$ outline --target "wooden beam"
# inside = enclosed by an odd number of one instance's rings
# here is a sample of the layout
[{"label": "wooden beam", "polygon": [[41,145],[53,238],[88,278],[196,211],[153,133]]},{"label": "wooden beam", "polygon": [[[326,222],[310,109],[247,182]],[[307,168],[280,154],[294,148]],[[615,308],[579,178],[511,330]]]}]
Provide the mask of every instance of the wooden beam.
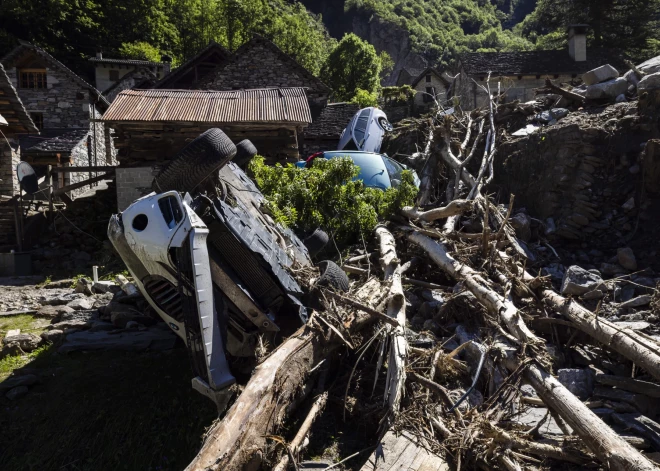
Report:
[{"label": "wooden beam", "polygon": [[72,173],[93,172],[97,172],[102,171],[111,173],[115,171],[116,167],[112,166],[79,166],[73,167],[53,167],[52,170],[53,173]]},{"label": "wooden beam", "polygon": [[89,179],[70,185],[59,188],[53,192],[53,196],[58,196],[67,192],[83,187],[92,183],[98,182],[104,180],[114,179],[116,177],[110,173],[106,173],[97,177]]}]

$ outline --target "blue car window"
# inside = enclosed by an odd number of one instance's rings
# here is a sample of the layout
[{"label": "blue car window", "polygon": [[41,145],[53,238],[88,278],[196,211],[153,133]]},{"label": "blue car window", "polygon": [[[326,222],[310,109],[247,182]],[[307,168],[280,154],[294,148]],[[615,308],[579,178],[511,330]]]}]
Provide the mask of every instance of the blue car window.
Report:
[{"label": "blue car window", "polygon": [[393,185],[398,186],[398,184],[402,179],[402,173],[404,169],[399,163],[387,157],[382,156],[383,161],[386,167]]},{"label": "blue car window", "polygon": [[342,157],[349,157],[360,169],[359,173],[355,180],[362,180],[365,186],[386,190],[391,187],[390,175],[382,157],[378,154],[358,152],[328,151],[323,154],[326,159]]},{"label": "blue car window", "polygon": [[354,131],[354,138],[358,145],[361,146],[365,138],[367,128],[370,114],[371,113],[369,109],[363,110],[358,119]]}]

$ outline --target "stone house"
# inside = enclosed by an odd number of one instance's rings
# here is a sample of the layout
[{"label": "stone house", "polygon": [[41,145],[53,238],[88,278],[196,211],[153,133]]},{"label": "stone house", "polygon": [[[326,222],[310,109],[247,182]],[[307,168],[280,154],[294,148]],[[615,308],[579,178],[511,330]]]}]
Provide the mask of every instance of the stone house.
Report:
[{"label": "stone house", "polygon": [[218,91],[202,90],[125,90],[119,94],[103,117],[103,123],[115,130],[115,144],[118,149],[119,166],[116,171],[118,206],[121,211],[145,192],[150,192],[154,169],[168,162],[189,142],[210,128],[217,127],[223,130],[234,143],[249,138],[262,155],[273,160],[297,161],[299,157],[299,137],[312,120],[306,93],[303,88],[270,88],[266,89]]},{"label": "stone house", "polygon": [[416,92],[414,99],[414,108],[416,113],[425,111],[434,106],[436,100],[441,103],[446,102],[450,88],[450,80],[434,68],[428,68],[423,71],[414,79],[410,85]]},{"label": "stone house", "polygon": [[19,192],[19,184],[16,174],[16,166],[20,161],[20,136],[30,133],[39,133],[38,129],[30,117],[3,66],[0,63],[0,130],[4,137],[0,139],[0,197],[11,197]]},{"label": "stone house", "polygon": [[328,105],[323,110],[320,115],[309,127],[305,129],[303,144],[303,152],[302,157],[305,158],[317,152],[322,151],[336,150],[338,146],[342,132],[359,109],[359,105],[351,103],[333,103]]},{"label": "stone house", "polygon": [[558,82],[573,82],[579,80],[581,75],[604,64],[610,64],[621,72],[627,71],[627,67],[616,51],[605,49],[587,49],[587,25],[574,25],[568,28],[568,50],[527,51],[511,52],[471,53],[462,55],[459,62],[459,73],[451,95],[458,96],[462,109],[469,110],[487,105],[488,95],[481,87],[486,85],[487,75],[491,74],[491,92],[495,93],[499,82],[501,89],[506,93],[508,101],[519,100],[523,102],[535,100],[535,89],[544,87],[546,78]]},{"label": "stone house", "polygon": [[172,71],[156,83],[150,88],[159,89],[198,89],[199,80],[206,77],[213,71],[227,62],[232,56],[231,52],[215,41],[211,41],[207,46],[200,51],[193,57]]},{"label": "stone house", "polygon": [[205,77],[199,81],[198,88],[208,90],[230,90],[253,89],[280,87],[296,87],[305,88],[313,118],[318,117],[327,104],[330,92],[330,88],[270,41],[256,34],[252,39],[237,49],[233,56],[222,65],[216,68]]},{"label": "stone house", "polygon": [[[32,164],[39,175],[44,175],[48,165],[57,166],[111,166],[115,164],[114,151],[108,130],[98,121],[109,104],[99,91],[41,48],[21,40],[19,45],[5,56],[2,60],[9,78],[16,90],[32,120],[41,132],[39,136],[29,135],[21,137],[21,158]],[[84,179],[84,175],[70,175],[60,184],[73,183]],[[74,196],[83,191],[77,191],[69,195]],[[49,149],[58,149],[52,152],[43,152]],[[49,143],[50,138],[55,140]]]},{"label": "stone house", "polygon": [[114,86],[118,82],[127,75],[139,69],[145,69],[152,73],[158,81],[170,73],[171,65],[171,58],[168,56],[162,56],[162,62],[155,62],[143,60],[103,58],[102,52],[98,51],[95,57],[88,59],[95,65],[95,84],[97,89],[102,91],[105,96],[107,90]]},{"label": "stone house", "polygon": [[132,89],[151,89],[158,81],[155,74],[147,67],[140,66],[123,76],[122,78],[109,88],[105,90],[103,94],[108,101],[112,102],[121,91]]}]

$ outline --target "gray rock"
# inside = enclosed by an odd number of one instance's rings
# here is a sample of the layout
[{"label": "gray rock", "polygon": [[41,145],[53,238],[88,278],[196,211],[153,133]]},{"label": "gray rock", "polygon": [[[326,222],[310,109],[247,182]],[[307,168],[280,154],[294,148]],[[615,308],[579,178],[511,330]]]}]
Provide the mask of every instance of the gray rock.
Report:
[{"label": "gray rock", "polygon": [[405,291],[405,296],[407,303],[407,309],[410,309],[409,313],[410,312],[417,311],[421,305],[422,301],[416,294],[411,291]]},{"label": "gray rock", "polygon": [[21,348],[18,342],[11,342],[11,341],[1,347],[3,348],[0,351],[0,360],[10,356],[15,356],[24,355],[25,353]]},{"label": "gray rock", "polygon": [[623,248],[619,248],[617,251],[617,258],[620,265],[628,270],[633,271],[637,270],[638,265],[635,257],[634,253],[631,248],[627,247]]},{"label": "gray rock", "polygon": [[660,56],[656,56],[648,60],[637,66],[638,70],[639,70],[647,74],[652,74],[660,72]]},{"label": "gray rock", "polygon": [[588,86],[586,96],[587,99],[613,99],[622,94],[625,94],[628,88],[628,82],[623,78],[617,78],[613,80]]},{"label": "gray rock", "polygon": [[433,320],[429,319],[424,322],[423,326],[423,330],[432,332],[433,333],[437,335],[440,334],[441,328],[439,324]]},{"label": "gray rock", "polygon": [[61,318],[62,315],[66,313],[73,312],[74,310],[68,306],[64,305],[55,306],[47,305],[48,306],[43,306],[38,310],[37,315],[41,317],[45,317],[57,319]]},{"label": "gray rock", "polygon": [[579,296],[594,290],[603,284],[603,279],[599,276],[589,272],[576,265],[573,265],[566,270],[562,281],[561,294],[566,295],[577,295]]},{"label": "gray rock", "polygon": [[594,375],[592,371],[588,369],[560,369],[558,372],[558,381],[565,386],[568,390],[581,399],[587,399],[592,395],[594,388]]},{"label": "gray rock", "polygon": [[65,343],[58,348],[58,352],[65,353],[76,351],[140,351],[148,349],[158,351],[171,349],[175,346],[177,338],[167,327],[161,328],[156,326],[143,331],[104,332],[79,332],[67,335]]},{"label": "gray rock", "polygon": [[13,401],[14,400],[18,399],[24,396],[28,393],[28,388],[25,386],[18,386],[8,391],[5,395],[8,399]]},{"label": "gray rock", "polygon": [[87,297],[81,293],[70,293],[53,297],[49,297],[43,296],[39,298],[38,302],[43,305],[50,305],[54,306],[65,305],[74,300],[83,298]]},{"label": "gray rock", "polygon": [[625,94],[621,94],[617,96],[615,100],[615,103],[620,103],[627,102],[627,98],[626,98]]},{"label": "gray rock", "polygon": [[30,333],[25,334],[21,334],[3,338],[3,344],[6,345],[10,343],[17,343],[24,352],[30,352],[36,349],[39,345],[41,341],[40,337]]},{"label": "gray rock", "polygon": [[638,307],[646,306],[650,304],[653,298],[652,295],[644,295],[637,297],[624,302],[617,306],[622,309]]},{"label": "gray rock", "polygon": [[564,266],[558,263],[554,263],[542,268],[542,274],[545,276],[549,275],[552,281],[556,282],[560,282],[564,279],[565,271]]},{"label": "gray rock", "polygon": [[638,92],[642,92],[660,88],[660,72],[659,72],[643,77],[640,81],[638,85]]},{"label": "gray rock", "polygon": [[419,330],[423,329],[423,326],[426,320],[423,316],[419,315],[415,315],[411,320],[411,324],[414,329],[418,329]]},{"label": "gray rock", "polygon": [[615,79],[619,77],[619,73],[612,65],[606,64],[583,74],[582,77],[583,82],[588,86]]},{"label": "gray rock", "polygon": [[77,283],[75,288],[75,292],[80,293],[82,293],[88,296],[92,295],[93,294],[92,290],[93,284],[91,280],[84,278],[80,278]]},{"label": "gray rock", "polygon": [[[89,330],[90,332],[111,331],[116,329],[116,328],[112,323],[108,322],[94,322],[92,326],[91,326]],[[129,321],[132,322],[134,321]]]},{"label": "gray rock", "polygon": [[52,289],[69,288],[74,284],[74,280],[72,279],[62,279],[64,280],[59,280],[50,282],[43,287],[46,289]]},{"label": "gray rock", "polygon": [[629,329],[635,331],[642,331],[648,329],[651,325],[650,323],[643,321],[634,321],[630,322],[624,321],[619,321],[617,322],[613,322],[616,326],[622,329]]},{"label": "gray rock", "polygon": [[84,321],[86,322],[98,319],[99,315],[97,310],[78,310],[80,311],[75,311],[68,313],[63,314],[61,317],[60,322],[73,321]]},{"label": "gray rock", "polygon": [[42,332],[40,336],[44,341],[54,343],[52,344],[59,345],[64,339],[65,334],[63,330],[55,329]]},{"label": "gray rock", "polygon": [[150,317],[146,316],[139,312],[133,310],[131,311],[117,311],[112,313],[110,317],[112,323],[116,326],[121,328],[125,328],[128,322],[134,321],[146,326],[150,326],[155,324],[156,320]]},{"label": "gray rock", "polygon": [[520,391],[523,396],[528,397],[538,397],[536,391],[531,385],[527,384],[524,384],[520,386]]},{"label": "gray rock", "polygon": [[0,392],[7,391],[17,387],[23,386],[27,387],[35,384],[39,382],[39,378],[35,375],[31,374],[26,374],[24,375],[16,376],[12,376],[1,382],[0,383]]},{"label": "gray rock", "polygon": [[624,74],[624,78],[628,81],[628,83],[635,87],[637,87],[637,86],[639,82],[639,78],[636,73],[632,70],[630,70]]},{"label": "gray rock", "polygon": [[117,292],[113,289],[120,290],[122,289],[113,282],[111,281],[99,281],[93,283],[92,290],[95,293],[99,293],[99,294],[111,292]]},{"label": "gray rock", "polygon": [[425,319],[431,319],[437,313],[439,308],[443,303],[435,301],[433,302],[424,302],[420,307],[418,311],[418,315],[423,317]]},{"label": "gray rock", "polygon": [[515,231],[517,237],[526,242],[530,240],[531,236],[531,218],[527,214],[523,213],[518,213],[509,220],[511,224]]},{"label": "gray rock", "polygon": [[597,300],[602,299],[605,295],[605,293],[600,289],[597,289],[590,291],[582,295],[582,299],[587,300]]},{"label": "gray rock", "polygon": [[602,263],[600,267],[600,271],[605,275],[616,276],[626,274],[626,270],[618,264],[606,263]]},{"label": "gray rock", "polygon": [[93,306],[93,300],[92,300],[85,298],[79,298],[81,299],[76,299],[67,303],[68,304],[66,305],[75,310],[91,310]]},{"label": "gray rock", "polygon": [[93,323],[91,321],[79,320],[70,320],[56,323],[48,326],[48,330],[61,330],[67,333],[74,331],[82,330],[87,329],[91,327]]},{"label": "gray rock", "polygon": [[428,302],[433,302],[444,303],[444,296],[443,298],[444,292],[437,290],[423,289],[421,293],[423,299]]},{"label": "gray rock", "polygon": [[630,199],[625,202],[622,206],[622,210],[623,209],[626,211],[630,211],[634,209],[635,207],[635,201],[634,197],[631,197]]}]

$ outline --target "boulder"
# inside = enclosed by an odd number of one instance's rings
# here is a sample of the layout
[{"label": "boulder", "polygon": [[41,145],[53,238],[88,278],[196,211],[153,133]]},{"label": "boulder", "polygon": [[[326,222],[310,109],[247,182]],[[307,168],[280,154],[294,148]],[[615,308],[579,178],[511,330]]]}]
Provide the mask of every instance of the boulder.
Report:
[{"label": "boulder", "polygon": [[75,311],[68,313],[63,314],[61,317],[60,322],[75,321],[84,321],[86,322],[98,319],[99,315],[97,310],[78,310],[80,311]]},{"label": "boulder", "polygon": [[90,296],[93,294],[92,289],[93,284],[91,280],[85,278],[81,278],[77,281],[75,289],[76,294],[77,293],[82,293],[88,296]]},{"label": "boulder", "polygon": [[588,369],[580,369],[573,368],[569,369],[562,369],[558,370],[558,381],[563,385],[571,392],[579,398],[584,400],[588,398],[592,395],[594,388],[594,373]]},{"label": "boulder", "polygon": [[112,323],[116,326],[122,328],[126,328],[127,322],[134,321],[146,326],[154,325],[156,322],[156,320],[133,310],[129,311],[116,311],[111,314],[110,318]]},{"label": "boulder", "polygon": [[14,335],[10,337],[5,337],[2,344],[7,345],[11,343],[15,343],[19,345],[21,349],[25,352],[30,352],[36,349],[39,345],[41,341],[40,337],[30,333],[22,334]]},{"label": "boulder", "polygon": [[645,306],[650,304],[653,298],[652,295],[642,295],[624,302],[618,305],[619,308],[629,308],[640,307]]},{"label": "boulder", "polygon": [[81,293],[71,293],[69,294],[63,294],[53,297],[46,297],[44,296],[39,298],[38,302],[43,305],[50,305],[55,306],[66,305],[70,302],[74,300],[87,297]]},{"label": "boulder", "polygon": [[660,72],[658,72],[653,74],[645,76],[640,81],[637,88],[639,92],[641,92],[660,88]]},{"label": "boulder", "polygon": [[76,320],[71,320],[59,322],[51,325],[46,328],[49,330],[61,330],[67,333],[74,331],[82,330],[87,329],[93,324],[93,322],[80,319],[74,319]]},{"label": "boulder", "polygon": [[615,103],[620,103],[627,102],[627,98],[626,98],[625,94],[621,94],[617,96],[615,100]]},{"label": "boulder", "polygon": [[93,306],[93,300],[91,300],[84,298],[80,298],[82,299],[76,299],[67,303],[67,307],[68,306],[74,310],[91,310]]},{"label": "boulder", "polygon": [[101,294],[110,292],[114,292],[114,289],[119,290],[121,289],[111,281],[97,281],[99,282],[94,282],[92,288],[93,292]]},{"label": "boulder", "polygon": [[626,247],[624,248],[619,248],[617,251],[617,258],[620,265],[628,270],[633,271],[637,270],[638,265],[634,254],[631,248]]},{"label": "boulder", "polygon": [[619,78],[619,72],[612,66],[607,64],[587,72],[582,75],[582,79],[585,84],[589,86],[614,79]]},{"label": "boulder", "polygon": [[64,314],[69,313],[75,311],[70,307],[65,305],[55,306],[50,305],[46,305],[41,307],[38,311],[36,316],[58,319]]},{"label": "boulder", "polygon": [[28,392],[28,388],[25,386],[19,386],[17,387],[12,389],[7,392],[5,396],[10,400],[15,400],[26,395]]},{"label": "boulder", "polygon": [[639,78],[637,74],[632,70],[630,70],[624,74],[624,78],[632,85],[636,88],[639,82]]},{"label": "boulder", "polygon": [[45,285],[44,288],[47,289],[69,288],[76,282],[72,279],[62,279],[64,280],[59,280],[50,282]]},{"label": "boulder", "polygon": [[586,94],[586,99],[613,99],[622,94],[625,94],[628,88],[628,83],[626,79],[620,77],[613,80],[588,86]]},{"label": "boulder", "polygon": [[44,341],[52,343],[56,345],[61,344],[64,339],[64,330],[54,329],[52,330],[45,331],[41,333],[41,337]]},{"label": "boulder", "polygon": [[517,237],[522,240],[526,242],[530,240],[531,236],[531,218],[527,214],[523,213],[518,213],[511,218],[510,222],[515,231]]},{"label": "boulder", "polygon": [[637,69],[647,74],[652,74],[660,72],[660,55],[650,59],[637,66]]},{"label": "boulder", "polygon": [[579,296],[594,290],[603,284],[603,279],[599,276],[584,269],[576,265],[573,265],[566,270],[562,281],[561,294],[566,295],[575,295]]},{"label": "boulder", "polygon": [[600,271],[605,275],[613,276],[617,276],[626,274],[626,270],[618,264],[606,263],[602,263],[600,267]]},{"label": "boulder", "polygon": [[[12,342],[10,341],[1,348],[0,353],[0,360],[10,356],[15,356],[24,355],[25,353],[21,348],[18,342]],[[4,383],[0,383],[0,385],[2,384]]]}]

